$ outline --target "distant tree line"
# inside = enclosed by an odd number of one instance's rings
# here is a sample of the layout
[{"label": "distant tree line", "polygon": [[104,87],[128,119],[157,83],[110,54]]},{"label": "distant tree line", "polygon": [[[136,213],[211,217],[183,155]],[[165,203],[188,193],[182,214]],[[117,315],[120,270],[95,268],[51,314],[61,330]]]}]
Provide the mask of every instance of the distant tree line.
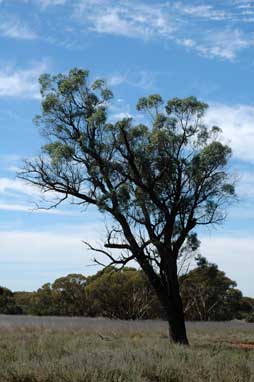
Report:
[{"label": "distant tree line", "polygon": [[[6,288],[0,287],[0,314],[21,314],[59,316],[89,316],[94,317],[99,316],[118,319],[145,319],[164,318],[162,308],[143,271],[132,268],[125,268],[118,270],[112,266],[87,277],[81,274],[72,274],[59,278],[52,283],[45,284],[35,292],[13,292]],[[179,276],[180,287],[186,319],[198,321],[244,319],[248,321],[254,321],[254,298],[244,297],[234,281],[229,278],[215,264],[209,263],[204,257],[198,256],[197,261],[197,266],[186,274]]]}]

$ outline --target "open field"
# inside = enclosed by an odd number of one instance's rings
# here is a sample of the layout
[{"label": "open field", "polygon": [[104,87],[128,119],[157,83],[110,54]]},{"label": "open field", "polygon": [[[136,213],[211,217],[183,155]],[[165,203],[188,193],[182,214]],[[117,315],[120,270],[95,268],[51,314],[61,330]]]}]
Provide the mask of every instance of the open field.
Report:
[{"label": "open field", "polygon": [[83,318],[0,316],[0,382],[124,382],[171,382],[199,382],[203,381],[216,382],[254,382],[254,324],[245,324],[237,322],[215,323],[188,323],[188,329],[191,346],[187,348],[169,344],[167,337],[167,326],[165,322],[159,321],[143,321],[137,322]]}]

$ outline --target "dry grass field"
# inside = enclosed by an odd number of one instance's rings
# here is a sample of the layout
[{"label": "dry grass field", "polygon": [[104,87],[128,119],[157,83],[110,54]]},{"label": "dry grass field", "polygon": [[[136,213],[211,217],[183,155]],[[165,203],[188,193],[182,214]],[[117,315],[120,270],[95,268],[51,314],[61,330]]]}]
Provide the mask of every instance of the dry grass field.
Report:
[{"label": "dry grass field", "polygon": [[237,322],[217,323],[188,323],[188,329],[191,346],[187,348],[170,344],[167,338],[167,326],[165,322],[159,321],[141,321],[137,322],[100,319],[82,318],[7,316],[0,316],[0,382],[160,382],[199,382],[203,381],[214,382],[254,382],[254,324],[246,324]]}]

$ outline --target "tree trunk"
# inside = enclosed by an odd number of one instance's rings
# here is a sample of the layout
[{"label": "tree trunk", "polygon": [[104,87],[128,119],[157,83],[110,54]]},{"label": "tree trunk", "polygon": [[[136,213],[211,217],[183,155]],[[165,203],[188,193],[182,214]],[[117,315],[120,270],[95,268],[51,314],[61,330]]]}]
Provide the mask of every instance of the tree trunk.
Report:
[{"label": "tree trunk", "polygon": [[164,260],[161,265],[160,275],[156,274],[148,262],[140,261],[140,265],[148,278],[161,304],[166,316],[169,326],[169,336],[172,342],[180,344],[188,345],[188,341],[186,332],[183,308],[179,287],[177,269],[177,257],[170,254],[163,255],[163,252],[160,258]]},{"label": "tree trunk", "polygon": [[[184,315],[183,311],[179,311],[176,313],[177,312],[172,312],[168,315],[169,333],[170,338],[172,342],[179,344],[186,345],[188,345],[188,341],[185,324]],[[179,306],[178,309],[180,308]]]},{"label": "tree trunk", "polygon": [[167,259],[167,263],[164,270],[164,276],[166,284],[160,294],[159,298],[165,311],[169,326],[169,335],[172,342],[185,345],[188,345],[188,342],[185,324],[184,314],[182,301],[180,293],[179,286],[177,270],[177,262],[176,257],[170,256]]}]

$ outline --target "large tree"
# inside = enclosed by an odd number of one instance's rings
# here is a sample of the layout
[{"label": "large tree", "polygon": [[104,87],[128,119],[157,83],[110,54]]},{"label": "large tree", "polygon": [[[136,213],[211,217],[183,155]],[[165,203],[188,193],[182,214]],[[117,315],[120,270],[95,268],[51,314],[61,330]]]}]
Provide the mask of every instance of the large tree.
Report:
[{"label": "large tree", "polygon": [[101,250],[110,260],[111,265],[125,265],[133,259],[138,263],[148,278],[155,291],[168,319],[171,339],[175,342],[184,344],[188,343],[178,282],[177,269],[177,260],[186,246],[194,250],[197,244],[196,234],[192,232],[196,227],[221,222],[225,216],[225,207],[234,194],[234,188],[227,172],[226,166],[232,150],[220,141],[220,133],[218,128],[205,126],[202,118],[208,106],[193,97],[182,99],[176,98],[169,100],[165,105],[159,94],[141,98],[137,104],[137,110],[142,112],[144,123],[136,125],[131,118],[125,118],[115,123],[111,122],[108,116],[108,108],[112,94],[101,79],[89,84],[87,70],[73,69],[67,75],[61,74],[55,76],[43,75],[40,79],[42,99],[42,114],[35,119],[48,143],[42,147],[42,153],[38,158],[27,161],[20,177],[40,187],[44,192],[55,191],[60,195],[58,203],[71,196],[81,205],[96,205],[101,212],[111,215],[112,226],[105,241],[105,249]]}]

